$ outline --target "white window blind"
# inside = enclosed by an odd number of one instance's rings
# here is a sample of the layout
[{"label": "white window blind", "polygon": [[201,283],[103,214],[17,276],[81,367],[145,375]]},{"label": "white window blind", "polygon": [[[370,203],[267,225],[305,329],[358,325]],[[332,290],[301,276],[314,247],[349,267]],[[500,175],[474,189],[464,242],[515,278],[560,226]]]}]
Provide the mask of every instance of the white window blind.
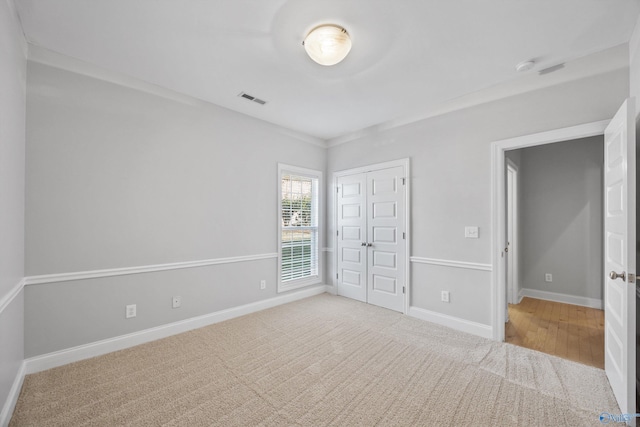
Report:
[{"label": "white window blind", "polygon": [[282,170],[280,176],[281,201],[280,226],[280,289],[283,290],[296,288],[319,280],[319,176]]}]

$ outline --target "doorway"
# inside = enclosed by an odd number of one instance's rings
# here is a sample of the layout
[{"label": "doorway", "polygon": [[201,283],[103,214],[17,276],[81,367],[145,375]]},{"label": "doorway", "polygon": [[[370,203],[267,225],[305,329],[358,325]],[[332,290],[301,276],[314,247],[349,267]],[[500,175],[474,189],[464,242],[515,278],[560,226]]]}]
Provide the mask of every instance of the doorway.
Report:
[{"label": "doorway", "polygon": [[[604,369],[603,269],[603,184],[604,138],[601,135],[509,151],[505,153],[506,161],[507,241],[505,249],[509,303],[506,327],[507,342]],[[512,239],[519,234],[522,238],[522,246],[519,256],[515,254]],[[520,261],[520,274],[513,272],[516,258]],[[519,192],[522,212],[515,212]]]},{"label": "doorway", "polygon": [[378,306],[405,313],[407,308],[408,282],[407,278],[408,246],[408,159],[355,169],[335,173],[336,195],[336,223],[337,273],[338,295],[347,297]]},{"label": "doorway", "polygon": [[[504,248],[506,243],[505,154],[508,150],[548,144],[604,134],[604,198],[603,257],[604,269],[608,274],[602,276],[606,294],[603,298],[605,305],[605,373],[622,412],[631,413],[635,408],[635,371],[636,349],[632,340],[636,332],[635,281],[636,267],[636,226],[635,222],[636,206],[636,152],[634,104],[632,99],[626,99],[611,120],[597,122],[494,142],[492,146],[492,235],[492,263],[494,273],[492,279],[493,302],[492,307],[492,326],[494,339],[501,341],[505,340],[506,264]],[[524,239],[520,239],[522,248]]]}]

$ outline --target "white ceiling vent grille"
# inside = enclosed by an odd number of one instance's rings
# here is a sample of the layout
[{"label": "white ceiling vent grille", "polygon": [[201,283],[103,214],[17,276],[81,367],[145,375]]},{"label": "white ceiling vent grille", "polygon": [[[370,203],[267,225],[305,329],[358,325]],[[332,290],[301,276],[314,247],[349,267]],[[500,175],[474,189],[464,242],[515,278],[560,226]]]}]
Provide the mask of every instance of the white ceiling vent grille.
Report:
[{"label": "white ceiling vent grille", "polygon": [[251,101],[255,102],[261,105],[265,105],[267,102],[267,101],[260,99],[246,93],[242,92],[238,95],[238,96],[248,100]]}]

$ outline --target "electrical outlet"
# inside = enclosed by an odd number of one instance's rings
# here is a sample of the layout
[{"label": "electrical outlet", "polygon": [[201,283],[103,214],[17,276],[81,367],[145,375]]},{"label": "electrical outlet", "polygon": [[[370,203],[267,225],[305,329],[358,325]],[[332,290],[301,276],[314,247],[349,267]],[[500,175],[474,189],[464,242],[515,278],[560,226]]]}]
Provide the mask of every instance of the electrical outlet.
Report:
[{"label": "electrical outlet", "polygon": [[449,303],[450,301],[450,295],[449,291],[441,291],[441,301],[444,302]]},{"label": "electrical outlet", "polygon": [[266,280],[261,280],[260,283],[260,289],[262,290],[266,289]]},{"label": "electrical outlet", "polygon": [[133,305],[127,305],[126,308],[126,318],[131,318],[136,317],[137,313],[137,309],[136,304],[131,304]]},{"label": "electrical outlet", "polygon": [[545,282],[552,282],[552,274],[548,273],[546,273],[545,276]]},{"label": "electrical outlet", "polygon": [[479,228],[475,226],[466,226],[465,229],[465,238],[472,238],[477,239],[479,236]]},{"label": "electrical outlet", "polygon": [[181,296],[174,296],[172,299],[172,308],[177,308],[181,307]]}]

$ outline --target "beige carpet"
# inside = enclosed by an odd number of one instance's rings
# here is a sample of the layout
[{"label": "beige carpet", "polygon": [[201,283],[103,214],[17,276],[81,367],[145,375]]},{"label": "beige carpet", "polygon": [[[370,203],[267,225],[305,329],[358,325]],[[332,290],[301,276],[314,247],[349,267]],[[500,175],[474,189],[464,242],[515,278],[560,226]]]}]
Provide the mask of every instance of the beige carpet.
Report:
[{"label": "beige carpet", "polygon": [[319,426],[326,425],[359,426],[576,426],[601,425],[597,417],[601,412],[620,413],[603,371],[542,353],[461,333],[370,305],[325,294],[147,344],[27,376],[10,426],[137,426],[156,425],[207,426]]}]

